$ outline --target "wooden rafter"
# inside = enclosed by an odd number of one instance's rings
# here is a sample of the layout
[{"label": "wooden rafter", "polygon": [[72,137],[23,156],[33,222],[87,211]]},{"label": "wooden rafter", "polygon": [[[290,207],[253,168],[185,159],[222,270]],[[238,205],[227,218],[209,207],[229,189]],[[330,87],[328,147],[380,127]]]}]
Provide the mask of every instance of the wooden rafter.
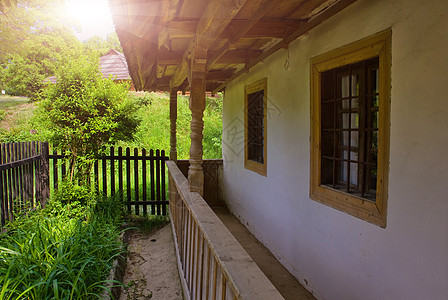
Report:
[{"label": "wooden rafter", "polygon": [[248,64],[246,64],[245,68],[237,72],[222,84],[213,91],[214,92],[218,91],[224,88],[227,83],[233,80],[239,76],[247,72],[247,71],[258,63],[274,53],[279,50],[287,46],[291,42],[309,31],[323,22],[341,11],[351,4],[357,0],[341,0],[334,5],[324,11],[320,14],[303,25],[283,39],[283,40],[272,47],[256,58],[251,60]]},{"label": "wooden rafter", "polygon": [[[230,0],[211,0],[207,6],[196,28],[195,39],[191,41],[189,46],[185,52],[181,63],[173,77],[170,85],[173,87],[179,86],[187,76],[188,72],[188,68],[186,68],[187,63],[196,47],[198,44],[202,48],[208,49],[219,37],[227,26],[242,7],[247,0],[241,0],[237,2]],[[215,22],[216,18],[222,20],[221,22]]]},{"label": "wooden rafter", "polygon": [[288,44],[349,5],[356,0],[163,0],[110,0],[117,32],[128,62],[131,76],[137,89],[166,90],[177,87],[184,89],[190,85],[185,82],[191,69],[195,62],[192,58],[198,50],[206,52],[206,71],[207,91],[210,87],[221,89],[230,81],[246,72],[256,64]]}]

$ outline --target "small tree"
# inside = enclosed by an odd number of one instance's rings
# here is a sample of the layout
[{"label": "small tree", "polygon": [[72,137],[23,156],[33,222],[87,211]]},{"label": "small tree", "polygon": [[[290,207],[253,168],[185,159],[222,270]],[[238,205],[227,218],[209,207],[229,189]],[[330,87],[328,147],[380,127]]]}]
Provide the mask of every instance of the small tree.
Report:
[{"label": "small tree", "polygon": [[69,155],[70,181],[77,177],[84,181],[88,178],[93,161],[109,146],[120,140],[124,141],[131,140],[141,120],[136,115],[139,106],[128,97],[128,88],[126,84],[118,84],[109,79],[103,79],[99,71],[98,59],[82,56],[75,60],[67,61],[57,72],[57,84],[47,86],[44,100],[40,103],[38,113],[42,123],[49,133],[49,138],[57,148],[67,151]]}]

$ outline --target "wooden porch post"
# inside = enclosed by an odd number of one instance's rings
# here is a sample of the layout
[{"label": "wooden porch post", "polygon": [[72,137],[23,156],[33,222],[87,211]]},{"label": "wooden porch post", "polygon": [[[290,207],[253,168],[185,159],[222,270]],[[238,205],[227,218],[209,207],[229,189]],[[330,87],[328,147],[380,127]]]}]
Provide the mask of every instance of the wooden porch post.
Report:
[{"label": "wooden porch post", "polygon": [[191,61],[189,78],[190,84],[190,101],[189,106],[192,113],[191,128],[191,133],[190,164],[188,174],[188,179],[191,192],[198,192],[202,197],[204,186],[204,174],[202,164],[203,146],[202,148],[203,130],[204,125],[203,120],[203,114],[205,107],[206,73],[206,61],[207,53],[204,48],[196,48],[193,54]]},{"label": "wooden porch post", "polygon": [[175,88],[171,88],[170,93],[170,160],[177,162],[177,140],[176,133],[177,111],[177,87]]}]

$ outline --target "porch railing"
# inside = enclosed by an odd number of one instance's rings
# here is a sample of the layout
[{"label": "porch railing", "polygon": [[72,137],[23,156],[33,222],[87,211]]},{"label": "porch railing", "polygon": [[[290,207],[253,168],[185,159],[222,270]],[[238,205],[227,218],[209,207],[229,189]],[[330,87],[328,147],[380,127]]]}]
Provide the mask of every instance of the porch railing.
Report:
[{"label": "porch railing", "polygon": [[186,299],[284,299],[281,295],[216,215],[201,196],[197,193],[190,193],[188,181],[174,162],[168,160],[167,164],[169,172],[169,183],[170,215],[180,273]]}]

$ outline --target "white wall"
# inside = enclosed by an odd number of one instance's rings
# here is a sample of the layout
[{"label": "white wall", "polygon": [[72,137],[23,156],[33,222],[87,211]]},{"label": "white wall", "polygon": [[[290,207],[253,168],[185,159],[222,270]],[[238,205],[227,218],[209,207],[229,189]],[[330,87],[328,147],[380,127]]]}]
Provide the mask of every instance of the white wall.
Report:
[{"label": "white wall", "polygon": [[[289,68],[285,68],[288,50],[281,50],[227,86],[224,101],[223,132],[224,182],[225,198],[232,211],[318,299],[448,299],[448,133],[448,4],[446,0],[428,1],[406,0],[359,0],[344,11],[311,31],[309,35],[293,42],[289,49]],[[310,58],[368,36],[392,27],[392,90],[389,187],[387,228],[381,228],[309,199],[310,165]],[[267,178],[244,169],[243,155],[244,86],[264,77],[268,77],[268,123]]]}]

